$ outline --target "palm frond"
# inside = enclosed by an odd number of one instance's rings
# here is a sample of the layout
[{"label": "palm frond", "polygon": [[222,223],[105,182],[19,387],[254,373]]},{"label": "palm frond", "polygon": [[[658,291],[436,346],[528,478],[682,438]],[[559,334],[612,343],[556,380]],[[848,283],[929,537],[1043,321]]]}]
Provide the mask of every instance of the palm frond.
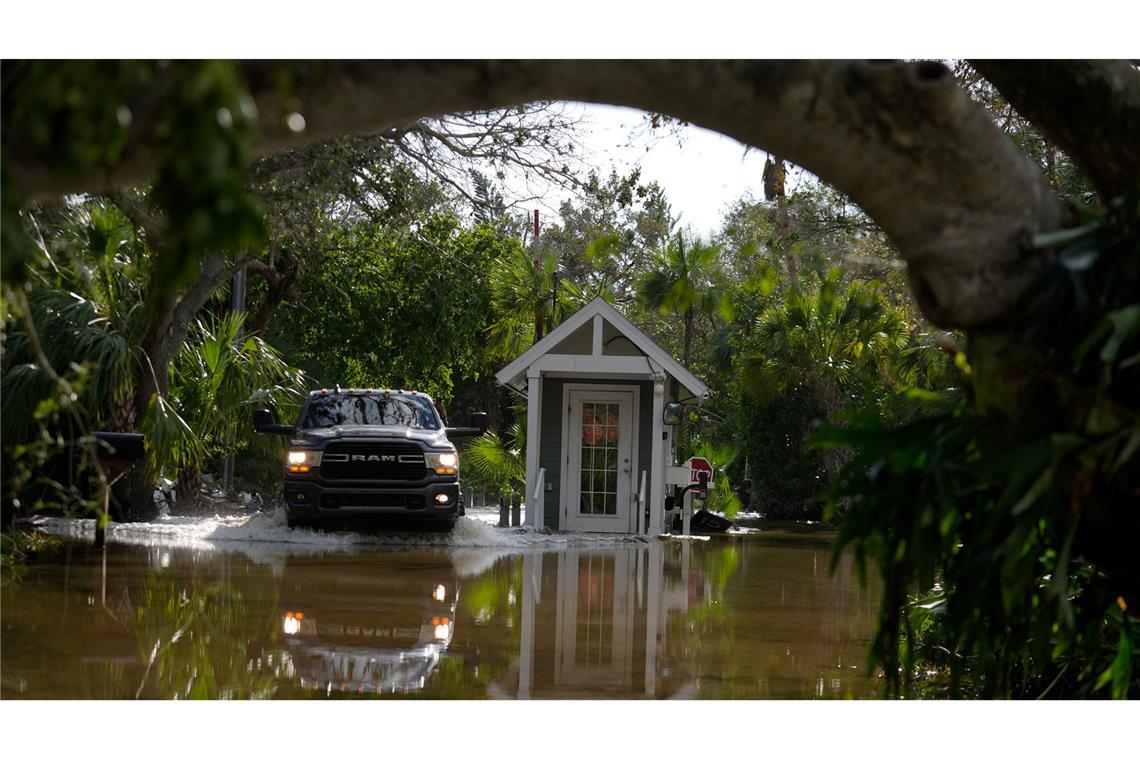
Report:
[{"label": "palm frond", "polygon": [[524,483],[526,478],[526,433],[525,424],[519,421],[509,427],[506,436],[500,436],[496,431],[489,431],[469,444],[463,455],[463,466],[469,468],[481,479],[504,489]]}]

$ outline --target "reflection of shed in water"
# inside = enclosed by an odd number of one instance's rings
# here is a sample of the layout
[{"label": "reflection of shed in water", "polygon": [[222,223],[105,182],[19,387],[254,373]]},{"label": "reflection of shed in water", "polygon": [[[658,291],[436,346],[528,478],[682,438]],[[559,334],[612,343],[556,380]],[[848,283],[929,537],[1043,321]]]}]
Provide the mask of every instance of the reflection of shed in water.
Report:
[{"label": "reflection of shed in water", "polygon": [[706,599],[710,590],[703,574],[689,573],[689,545],[671,546],[655,542],[647,546],[601,550],[569,550],[556,555],[530,554],[523,558],[523,584],[519,660],[489,691],[491,695],[507,698],[597,698],[608,693],[623,699],[639,691],[650,697],[695,696],[696,674],[687,662],[661,662],[658,654],[664,647],[668,617]]}]

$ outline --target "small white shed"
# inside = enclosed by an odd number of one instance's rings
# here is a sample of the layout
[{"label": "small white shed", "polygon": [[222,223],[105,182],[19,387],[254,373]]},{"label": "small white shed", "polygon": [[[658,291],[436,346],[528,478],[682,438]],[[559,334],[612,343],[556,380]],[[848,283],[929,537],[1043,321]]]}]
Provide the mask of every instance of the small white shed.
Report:
[{"label": "small white shed", "polygon": [[675,428],[664,421],[665,404],[671,401],[700,406],[709,392],[706,386],[601,297],[586,305],[496,374],[497,381],[527,397],[526,524],[538,528],[545,526],[562,530],[661,534],[664,520],[665,469],[674,462]]}]

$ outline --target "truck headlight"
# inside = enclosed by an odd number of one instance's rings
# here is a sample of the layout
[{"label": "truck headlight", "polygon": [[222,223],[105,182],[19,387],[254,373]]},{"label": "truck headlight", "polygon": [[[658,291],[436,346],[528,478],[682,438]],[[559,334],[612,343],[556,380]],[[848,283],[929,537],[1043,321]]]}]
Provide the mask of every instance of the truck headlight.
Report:
[{"label": "truck headlight", "polygon": [[287,454],[286,459],[287,468],[289,472],[297,472],[304,473],[309,472],[312,468],[320,465],[322,451],[289,450]]},{"label": "truck headlight", "polygon": [[435,473],[441,475],[453,475],[457,473],[459,461],[456,452],[429,452],[425,454],[425,460],[428,467],[434,470]]}]

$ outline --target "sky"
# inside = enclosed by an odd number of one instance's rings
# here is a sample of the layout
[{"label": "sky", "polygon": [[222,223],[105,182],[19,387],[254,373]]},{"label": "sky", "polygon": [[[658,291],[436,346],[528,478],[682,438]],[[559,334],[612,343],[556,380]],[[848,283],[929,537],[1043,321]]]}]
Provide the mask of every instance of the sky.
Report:
[{"label": "sky", "polygon": [[[756,149],[748,150],[736,140],[702,128],[689,125],[674,130],[660,129],[652,132],[646,125],[645,112],[634,109],[574,103],[567,106],[569,112],[580,114],[584,121],[579,136],[583,163],[605,176],[613,166],[621,175],[640,166],[643,182],[656,180],[665,190],[674,216],[680,215],[679,227],[687,227],[704,237],[719,229],[722,214],[727,206],[747,192],[762,198],[762,175],[766,154]],[[544,205],[553,210],[569,193],[552,192]]]}]

